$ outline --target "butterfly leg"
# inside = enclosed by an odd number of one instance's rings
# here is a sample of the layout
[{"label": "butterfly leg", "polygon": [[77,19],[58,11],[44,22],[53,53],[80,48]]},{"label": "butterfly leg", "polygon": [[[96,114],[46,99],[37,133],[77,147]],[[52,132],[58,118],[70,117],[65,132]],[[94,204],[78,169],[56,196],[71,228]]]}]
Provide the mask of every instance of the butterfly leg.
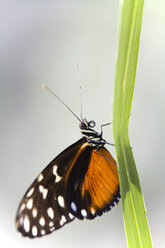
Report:
[{"label": "butterfly leg", "polygon": [[109,160],[116,166],[116,165],[113,160],[112,160],[108,157],[103,155],[98,152],[101,147],[99,147],[95,149],[95,153],[98,155],[103,157]]},{"label": "butterfly leg", "polygon": [[[101,134],[100,134],[102,138],[103,131],[103,127],[109,125],[113,123],[107,123],[102,125],[101,126]],[[112,143],[106,142],[104,143],[109,145],[114,146],[114,144]]]},{"label": "butterfly leg", "polygon": [[101,127],[101,136],[103,133],[103,127],[109,125],[113,123],[105,123],[107,124],[102,124]]}]

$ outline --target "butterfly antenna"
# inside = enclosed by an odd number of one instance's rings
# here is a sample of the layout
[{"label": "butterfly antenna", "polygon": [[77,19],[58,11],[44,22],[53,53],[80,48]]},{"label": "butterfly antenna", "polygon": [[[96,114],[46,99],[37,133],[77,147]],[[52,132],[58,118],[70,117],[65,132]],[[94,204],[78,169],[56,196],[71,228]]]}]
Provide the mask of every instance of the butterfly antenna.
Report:
[{"label": "butterfly antenna", "polygon": [[80,92],[81,108],[81,121],[82,119],[82,90],[81,81],[80,77],[81,79],[80,74],[80,65],[81,64],[77,63],[77,69],[78,77],[78,81]]},{"label": "butterfly antenna", "polygon": [[58,95],[56,95],[54,91],[53,91],[48,87],[46,86],[48,85],[43,84],[42,87],[47,90],[52,94],[66,107],[79,121],[80,123],[81,121],[81,120],[70,108]]},{"label": "butterfly antenna", "polygon": [[79,85],[80,89],[80,93],[81,105],[81,121],[82,119],[82,89],[81,84]]}]

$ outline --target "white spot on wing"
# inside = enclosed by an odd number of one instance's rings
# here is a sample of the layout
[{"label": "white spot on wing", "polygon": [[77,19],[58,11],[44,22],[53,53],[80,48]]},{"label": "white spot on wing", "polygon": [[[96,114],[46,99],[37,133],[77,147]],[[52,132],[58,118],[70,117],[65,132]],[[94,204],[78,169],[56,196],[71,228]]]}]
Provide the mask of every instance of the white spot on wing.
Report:
[{"label": "white spot on wing", "polygon": [[54,225],[52,221],[49,222],[49,227],[52,227]]},{"label": "white spot on wing", "polygon": [[30,230],[30,223],[29,219],[27,215],[25,215],[24,220],[24,230],[28,233]]},{"label": "white spot on wing", "polygon": [[91,213],[94,215],[96,212],[94,208],[91,208]]},{"label": "white spot on wing", "polygon": [[25,203],[22,203],[21,208],[20,206],[19,215],[21,211],[22,212],[25,208]]},{"label": "white spot on wing", "polygon": [[41,185],[39,185],[39,192],[42,193],[44,189],[45,188]]},{"label": "white spot on wing", "polygon": [[40,182],[41,182],[43,178],[43,174],[42,173],[38,176],[37,181]]},{"label": "white spot on wing", "polygon": [[33,236],[37,236],[38,232],[38,231],[36,226],[33,226],[32,229],[32,234]]},{"label": "white spot on wing", "polygon": [[43,199],[46,199],[48,191],[48,189],[44,188],[43,193],[42,191]]},{"label": "white spot on wing", "polygon": [[54,219],[54,212],[52,208],[50,206],[47,210],[47,212],[48,216],[52,219]]},{"label": "white spot on wing", "polygon": [[53,227],[50,228],[50,232],[54,231],[55,229],[54,225]]},{"label": "white spot on wing", "polygon": [[37,214],[37,209],[35,208],[33,208],[32,213],[33,217],[36,218]]},{"label": "white spot on wing", "polygon": [[73,217],[72,213],[69,213],[69,217],[70,219],[74,219],[74,215]]},{"label": "white spot on wing", "polygon": [[64,223],[66,223],[66,219],[64,215],[62,215],[60,222],[61,227]]},{"label": "white spot on wing", "polygon": [[31,197],[27,202],[26,207],[29,209],[31,209],[33,205],[33,199]]},{"label": "white spot on wing", "polygon": [[45,221],[44,217],[41,217],[39,221],[39,223],[42,227],[43,226],[45,225]]},{"label": "white spot on wing", "polygon": [[82,216],[85,217],[87,216],[87,211],[84,209],[82,209],[81,212]]},{"label": "white spot on wing", "polygon": [[45,235],[46,231],[43,229],[41,229],[41,235]]},{"label": "white spot on wing", "polygon": [[71,202],[71,208],[75,213],[77,210],[77,208],[74,202]]},{"label": "white spot on wing", "polygon": [[17,219],[16,226],[18,229],[19,225],[22,226],[23,224],[23,219],[22,215],[18,221]]},{"label": "white spot on wing", "polygon": [[29,197],[33,194],[34,190],[34,186],[33,188],[31,188],[28,192],[26,196]]},{"label": "white spot on wing", "polygon": [[63,177],[60,177],[57,173],[57,165],[54,165],[53,168],[53,173],[55,176],[55,183],[59,182],[62,178]]},{"label": "white spot on wing", "polygon": [[63,197],[59,195],[58,198],[58,202],[61,207],[64,207],[64,198]]},{"label": "white spot on wing", "polygon": [[45,188],[41,185],[39,185],[39,192],[42,193],[43,199],[46,199],[48,191],[49,190]]}]

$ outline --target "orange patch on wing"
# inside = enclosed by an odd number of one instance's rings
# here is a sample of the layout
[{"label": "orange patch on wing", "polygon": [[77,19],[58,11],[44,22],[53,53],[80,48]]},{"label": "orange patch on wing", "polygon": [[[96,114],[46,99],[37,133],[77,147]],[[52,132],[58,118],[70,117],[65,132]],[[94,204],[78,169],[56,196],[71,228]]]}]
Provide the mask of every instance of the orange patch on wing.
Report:
[{"label": "orange patch on wing", "polygon": [[90,195],[91,201],[89,208],[90,208],[91,212],[96,211],[105,207],[113,201],[115,195],[117,194],[119,185],[118,174],[115,161],[111,155],[107,150],[106,148],[102,147],[96,153],[94,149],[93,148],[91,155],[91,157],[87,173],[86,173],[82,187],[82,197],[86,197],[86,193]]}]

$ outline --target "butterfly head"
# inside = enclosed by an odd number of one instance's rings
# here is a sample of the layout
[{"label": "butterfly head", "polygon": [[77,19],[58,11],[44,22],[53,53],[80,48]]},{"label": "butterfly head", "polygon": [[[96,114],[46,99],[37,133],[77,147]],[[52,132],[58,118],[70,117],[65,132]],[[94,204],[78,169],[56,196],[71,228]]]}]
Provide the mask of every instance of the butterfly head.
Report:
[{"label": "butterfly head", "polygon": [[81,133],[83,137],[88,142],[90,146],[98,148],[104,145],[106,142],[102,137],[102,133],[103,132],[99,133],[93,129],[96,125],[96,123],[92,120],[88,122],[86,119],[82,119],[79,125],[79,127],[81,131]]},{"label": "butterfly head", "polygon": [[79,125],[79,128],[82,130],[88,130],[93,129],[96,125],[95,121],[92,120],[88,122],[86,119],[82,119]]}]

